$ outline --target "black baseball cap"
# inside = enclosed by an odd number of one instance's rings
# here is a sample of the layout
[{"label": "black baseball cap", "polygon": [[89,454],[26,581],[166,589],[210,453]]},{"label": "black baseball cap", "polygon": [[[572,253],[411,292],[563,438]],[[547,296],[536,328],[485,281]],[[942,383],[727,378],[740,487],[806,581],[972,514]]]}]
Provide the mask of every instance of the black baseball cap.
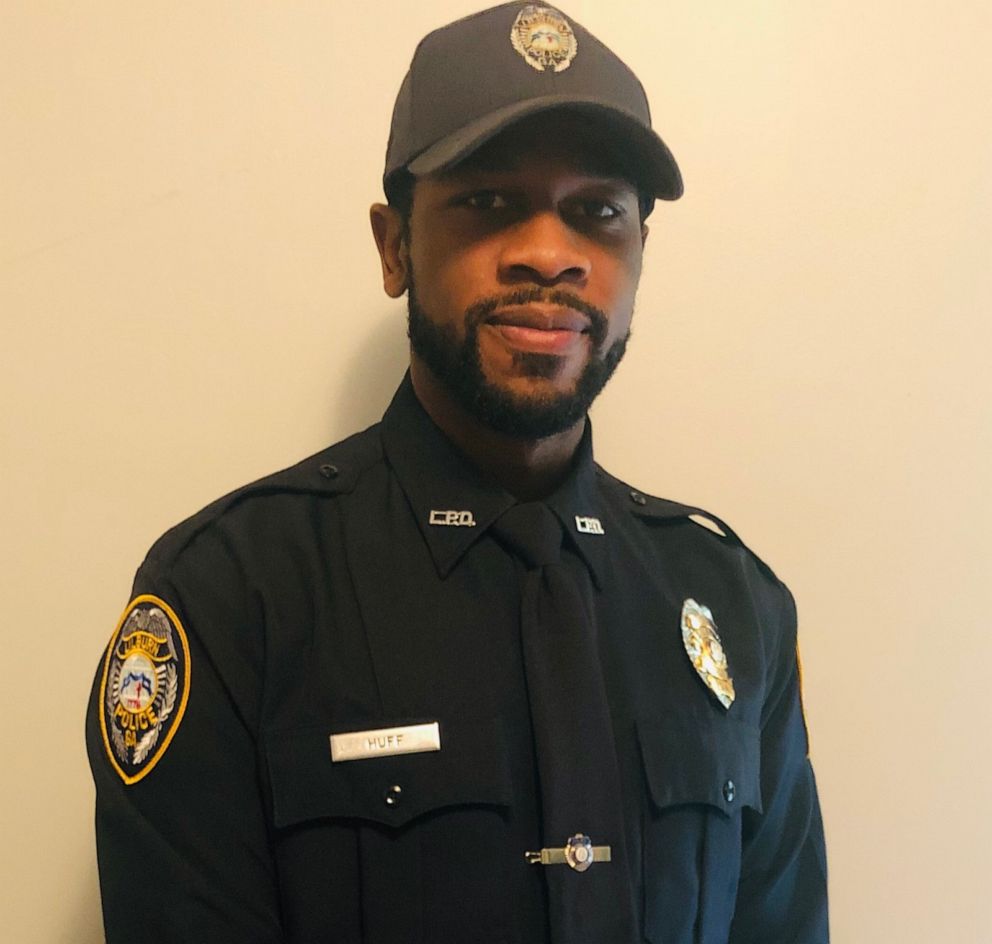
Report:
[{"label": "black baseball cap", "polygon": [[648,102],[641,83],[625,63],[583,27],[552,6],[511,2],[470,15],[427,34],[417,47],[394,106],[383,181],[387,197],[397,174],[404,171],[419,177],[452,167],[514,122],[551,108],[578,111],[609,128],[620,150],[638,170],[638,185],[653,197],[673,201],[684,193],[680,171],[668,147],[652,129]]}]

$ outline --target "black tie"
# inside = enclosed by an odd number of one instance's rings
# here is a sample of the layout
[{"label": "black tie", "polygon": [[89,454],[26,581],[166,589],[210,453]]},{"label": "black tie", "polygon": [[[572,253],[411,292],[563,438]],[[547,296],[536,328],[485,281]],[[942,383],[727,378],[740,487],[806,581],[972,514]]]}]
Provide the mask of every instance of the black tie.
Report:
[{"label": "black tie", "polygon": [[[588,839],[571,842],[569,861],[529,866],[543,869],[548,891],[552,944],[627,944],[635,939],[631,883],[624,840],[621,787],[611,721],[590,610],[589,573],[577,558],[562,560],[562,527],[549,507],[538,502],[514,505],[493,525],[494,534],[523,561],[521,631],[525,670],[539,772],[543,832],[539,845],[552,850],[561,850],[580,834]],[[597,859],[583,871],[589,852],[577,851],[581,844],[610,847],[610,862]]]}]

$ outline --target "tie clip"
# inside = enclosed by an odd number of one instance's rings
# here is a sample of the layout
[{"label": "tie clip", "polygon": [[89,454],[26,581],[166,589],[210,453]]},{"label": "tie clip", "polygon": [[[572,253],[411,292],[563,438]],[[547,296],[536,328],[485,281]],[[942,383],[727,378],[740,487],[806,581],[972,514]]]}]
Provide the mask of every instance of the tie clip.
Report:
[{"label": "tie clip", "polygon": [[610,845],[600,846],[593,846],[589,837],[579,833],[569,838],[563,848],[543,848],[538,851],[527,851],[524,856],[529,864],[546,866],[551,865],[566,864],[574,870],[580,872],[586,871],[593,862],[611,862],[611,849]]}]

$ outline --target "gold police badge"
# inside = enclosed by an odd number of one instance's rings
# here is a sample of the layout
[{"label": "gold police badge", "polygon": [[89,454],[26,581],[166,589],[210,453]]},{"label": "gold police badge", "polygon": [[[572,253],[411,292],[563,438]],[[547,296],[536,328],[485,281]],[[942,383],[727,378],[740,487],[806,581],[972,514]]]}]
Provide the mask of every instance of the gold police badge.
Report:
[{"label": "gold police badge", "polygon": [[551,69],[558,74],[569,67],[577,52],[577,41],[571,26],[561,14],[552,8],[528,4],[520,10],[511,29],[511,41],[514,48],[532,68],[541,72]]},{"label": "gold police badge", "polygon": [[698,675],[723,706],[729,709],[735,698],[733,681],[729,674],[727,659],[709,608],[690,598],[684,601],[681,619],[682,635],[685,649]]},{"label": "gold police badge", "polygon": [[126,784],[134,784],[152,770],[173,738],[184,713],[189,692],[190,666],[188,640],[177,615],[163,600],[151,595],[135,597],[124,612],[108,647],[101,684],[101,726],[104,743],[110,762]]}]

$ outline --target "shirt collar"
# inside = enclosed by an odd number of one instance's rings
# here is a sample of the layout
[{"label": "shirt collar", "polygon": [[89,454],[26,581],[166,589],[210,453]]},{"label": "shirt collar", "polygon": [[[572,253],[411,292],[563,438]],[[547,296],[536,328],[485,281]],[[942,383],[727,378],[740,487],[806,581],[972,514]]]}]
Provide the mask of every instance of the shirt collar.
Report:
[{"label": "shirt collar", "polygon": [[[433,422],[417,400],[408,372],[384,415],[381,428],[384,452],[411,507],[441,578],[446,577],[471,545],[517,500],[475,468]],[[598,587],[606,564],[608,536],[596,532],[601,504],[592,455],[591,427],[588,421],[569,476],[545,502],[560,519],[568,540],[587,564]]]}]

